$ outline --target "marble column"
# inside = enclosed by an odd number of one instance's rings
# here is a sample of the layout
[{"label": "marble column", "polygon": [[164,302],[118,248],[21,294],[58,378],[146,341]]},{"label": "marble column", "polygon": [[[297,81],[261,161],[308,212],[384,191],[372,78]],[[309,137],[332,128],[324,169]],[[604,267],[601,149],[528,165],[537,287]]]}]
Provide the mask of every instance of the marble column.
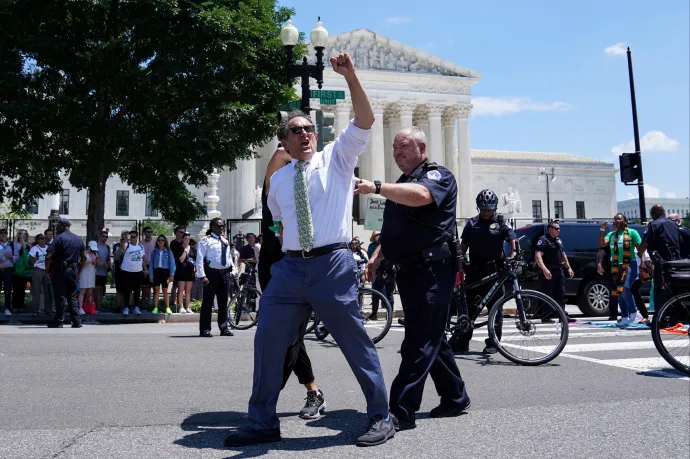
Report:
[{"label": "marble column", "polygon": [[265,177],[267,167],[270,160],[278,145],[278,138],[276,136],[256,150],[259,156],[256,160],[256,186],[263,186],[263,182]]},{"label": "marble column", "polygon": [[[388,132],[385,137],[386,156],[385,160],[386,164],[386,182],[391,183],[395,182],[400,175],[400,171],[395,162],[393,151],[393,144],[395,136],[402,127],[401,124],[401,117],[400,104],[396,103],[389,106],[386,113],[388,124]],[[411,119],[412,112],[410,111],[409,115]]]},{"label": "marble column", "polygon": [[231,213],[226,217],[238,219],[243,217],[243,215],[254,210],[255,206],[256,170],[256,160],[252,158],[248,160],[238,160],[236,164],[236,169],[229,173],[229,179],[231,191]]},{"label": "marble column", "polygon": [[[372,99],[371,103],[375,119],[365,153],[361,157],[359,163],[359,171],[360,177],[370,180],[384,180],[386,168],[385,162],[384,131],[383,125],[384,121],[384,111],[389,102],[384,99]],[[366,209],[367,196],[360,196],[360,209]]]},{"label": "marble column", "polygon": [[444,136],[444,165],[458,180],[458,161],[456,139],[457,117],[457,106],[446,106],[442,115],[442,121]]},{"label": "marble column", "polygon": [[428,103],[429,111],[429,141],[430,145],[427,146],[427,156],[431,162],[435,162],[444,166],[445,160],[445,156],[443,146],[443,140],[442,115],[445,105],[440,103]]},{"label": "marble column", "polygon": [[334,128],[336,137],[348,124],[350,120],[351,98],[347,97],[343,100],[339,100],[336,102],[335,113]]},{"label": "marble column", "polygon": [[458,181],[458,217],[469,217],[476,213],[475,208],[474,196],[472,196],[472,169],[469,130],[469,118],[472,108],[472,104],[458,104],[458,173],[457,177]]}]

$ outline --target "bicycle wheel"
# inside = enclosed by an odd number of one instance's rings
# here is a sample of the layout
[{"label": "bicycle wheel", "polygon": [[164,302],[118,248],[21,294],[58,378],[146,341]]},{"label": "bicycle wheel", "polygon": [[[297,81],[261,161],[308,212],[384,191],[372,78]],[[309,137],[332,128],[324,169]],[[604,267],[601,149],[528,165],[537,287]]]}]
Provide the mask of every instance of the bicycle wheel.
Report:
[{"label": "bicycle wheel", "polygon": [[[359,295],[361,299],[360,308],[361,308],[363,324],[369,336],[375,344],[381,341],[386,335],[390,329],[392,322],[392,318],[393,314],[392,307],[386,297],[380,292],[376,290],[368,288],[360,288]],[[379,307],[375,316],[372,309],[374,297],[378,299]]]},{"label": "bicycle wheel", "polygon": [[307,326],[305,330],[304,335],[306,335],[314,331],[315,326],[316,314],[313,310],[310,313],[310,314]]},{"label": "bicycle wheel", "polygon": [[[516,301],[518,295],[514,292],[505,296],[490,309],[488,321],[489,335],[495,343],[500,354],[514,363],[525,365],[538,365],[546,363],[558,356],[567,343],[569,330],[567,317],[563,309],[550,297],[537,291],[523,290],[520,293],[526,318],[525,324],[521,322]],[[529,346],[532,342],[536,344],[533,348]]]},{"label": "bicycle wheel", "polygon": [[258,318],[258,312],[261,294],[256,288],[245,288],[233,296],[228,304],[229,314],[229,324],[231,328],[239,330],[246,330],[256,325]]},{"label": "bicycle wheel", "polygon": [[651,326],[653,342],[661,356],[671,365],[680,372],[690,375],[690,293],[684,293],[671,298],[655,312]]},{"label": "bicycle wheel", "polygon": [[316,314],[315,313],[314,324],[314,331],[316,338],[322,341],[326,339],[325,338],[329,336],[329,332],[325,326],[320,320]]}]

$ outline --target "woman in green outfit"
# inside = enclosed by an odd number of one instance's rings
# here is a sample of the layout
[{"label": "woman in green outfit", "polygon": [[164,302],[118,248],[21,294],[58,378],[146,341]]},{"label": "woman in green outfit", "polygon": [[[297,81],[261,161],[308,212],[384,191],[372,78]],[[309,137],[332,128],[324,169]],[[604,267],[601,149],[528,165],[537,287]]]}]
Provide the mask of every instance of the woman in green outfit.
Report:
[{"label": "woman in green outfit", "polygon": [[618,326],[626,326],[638,323],[642,320],[642,316],[637,310],[631,290],[631,286],[638,276],[637,247],[641,242],[641,237],[637,231],[628,227],[628,220],[623,214],[619,213],[613,217],[613,231],[607,233],[608,222],[604,222],[601,227],[599,237],[598,271],[600,275],[604,274],[602,263],[605,249],[609,247],[611,256],[611,279],[614,287],[611,293],[610,306],[611,319],[615,321],[616,305],[620,306],[621,318]]}]

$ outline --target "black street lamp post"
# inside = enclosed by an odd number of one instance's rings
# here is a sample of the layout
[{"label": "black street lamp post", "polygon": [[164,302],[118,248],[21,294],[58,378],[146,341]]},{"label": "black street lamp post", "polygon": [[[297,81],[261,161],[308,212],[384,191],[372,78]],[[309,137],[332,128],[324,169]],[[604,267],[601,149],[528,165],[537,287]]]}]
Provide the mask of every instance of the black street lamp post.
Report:
[{"label": "black street lamp post", "polygon": [[300,109],[303,113],[309,114],[311,109],[309,105],[311,94],[309,81],[310,77],[315,79],[320,90],[322,88],[323,80],[323,73],[325,66],[323,60],[323,52],[328,41],[328,31],[324,28],[319,16],[316,26],[312,31],[310,37],[312,45],[316,52],[316,64],[309,64],[306,55],[303,59],[301,63],[294,63],[294,48],[299,39],[299,32],[289,19],[285,26],[281,31],[281,40],[286,51],[286,60],[287,80],[291,82],[294,78],[301,77],[301,85],[302,91]]}]

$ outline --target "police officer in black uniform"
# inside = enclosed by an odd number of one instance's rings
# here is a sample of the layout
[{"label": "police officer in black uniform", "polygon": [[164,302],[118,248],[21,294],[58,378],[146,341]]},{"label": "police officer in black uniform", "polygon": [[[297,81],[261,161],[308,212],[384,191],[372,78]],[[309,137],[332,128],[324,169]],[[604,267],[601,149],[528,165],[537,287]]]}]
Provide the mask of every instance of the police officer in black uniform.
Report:
[{"label": "police officer in black uniform", "polygon": [[[684,235],[675,222],[667,218],[664,207],[660,205],[654,205],[651,209],[651,215],[653,220],[647,227],[642,237],[642,241],[638,246],[638,255],[640,259],[646,262],[642,257],[646,250],[651,257],[655,252],[664,261],[670,261],[688,257],[690,254],[685,253]],[[661,263],[654,262],[653,267],[654,291],[654,303],[657,310],[669,299],[668,294],[662,289],[663,283]]]},{"label": "police officer in black uniform", "polygon": [[[509,242],[511,249],[511,258],[515,253],[516,234],[501,215],[496,214],[498,197],[492,190],[484,189],[476,196],[476,203],[479,214],[468,221],[462,232],[460,251],[464,257],[469,249],[469,265],[465,267],[465,282],[472,283],[498,271],[504,264],[504,242]],[[466,291],[467,302],[470,315],[476,314],[476,305],[482,301],[493,285],[492,281]],[[465,352],[469,350],[469,343],[474,332],[471,327],[466,333],[458,331],[451,338],[450,343],[454,352]],[[493,354],[497,352],[496,346],[490,338],[486,338],[483,354]],[[500,287],[491,303],[485,306],[489,309],[504,295],[504,286]],[[502,321],[496,323],[496,331],[500,340]]]},{"label": "police officer in black uniform", "polygon": [[[548,223],[547,235],[541,236],[537,242],[535,250],[535,259],[536,263],[541,270],[539,277],[540,285],[540,291],[553,299],[562,307],[565,313],[565,277],[563,270],[567,270],[569,278],[572,278],[574,274],[570,266],[562,241],[559,236],[560,232],[560,223],[554,220]],[[569,323],[576,322],[566,312]],[[548,320],[552,317],[542,317],[543,320]]]},{"label": "police officer in black uniform", "polygon": [[62,328],[63,324],[65,308],[69,310],[72,328],[78,328],[82,327],[77,300],[77,280],[80,259],[85,247],[82,238],[74,234],[69,230],[71,223],[67,218],[60,218],[56,224],[56,231],[57,235],[47,250],[46,265],[46,273],[52,283],[55,300],[55,315],[53,321],[48,324],[48,328]]},{"label": "police officer in black uniform", "polygon": [[415,427],[415,416],[420,407],[425,380],[430,374],[440,398],[440,405],[430,411],[430,417],[458,416],[470,406],[470,400],[445,334],[450,300],[455,284],[457,250],[454,246],[457,188],[455,178],[446,168],[427,161],[426,136],[421,128],[411,127],[400,130],[395,137],[393,149],[396,163],[403,173],[395,184],[357,180],[356,194],[375,193],[387,198],[379,246],[367,265],[366,278],[371,281],[383,258],[396,265],[398,288],[405,316],[405,335],[401,348],[402,360],[398,374],[392,384],[390,392],[390,409],[397,431]]}]

